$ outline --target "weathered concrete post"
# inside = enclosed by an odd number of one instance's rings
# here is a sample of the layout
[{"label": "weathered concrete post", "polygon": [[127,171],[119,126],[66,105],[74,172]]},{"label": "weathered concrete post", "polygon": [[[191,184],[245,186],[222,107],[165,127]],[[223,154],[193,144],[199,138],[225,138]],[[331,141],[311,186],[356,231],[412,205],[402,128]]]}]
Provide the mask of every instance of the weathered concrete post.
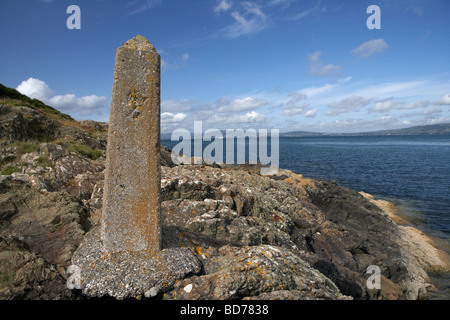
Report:
[{"label": "weathered concrete post", "polygon": [[72,264],[68,270],[68,287],[82,290],[83,294],[92,297],[102,297],[107,296],[119,299],[141,296],[152,297],[167,291],[176,281],[184,278],[188,275],[199,274],[202,270],[201,262],[190,248],[172,246],[162,250],[160,215],[160,185],[161,181],[160,160],[160,57],[152,45],[143,36],[136,36],[117,49],[116,56],[107,150],[102,217],[101,224],[92,228],[84,237],[80,245],[72,256]]},{"label": "weathered concrete post", "polygon": [[121,46],[116,52],[114,78],[111,102],[110,119],[106,159],[105,182],[102,214],[101,237],[104,253],[110,253],[125,251],[161,250],[160,203],[160,132],[160,56],[152,45],[142,36],[138,35]]}]

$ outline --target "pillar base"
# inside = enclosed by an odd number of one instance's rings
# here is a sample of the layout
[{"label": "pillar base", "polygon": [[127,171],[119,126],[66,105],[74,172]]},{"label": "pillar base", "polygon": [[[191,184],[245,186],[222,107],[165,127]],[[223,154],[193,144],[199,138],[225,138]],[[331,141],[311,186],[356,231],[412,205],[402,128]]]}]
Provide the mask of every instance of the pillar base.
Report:
[{"label": "pillar base", "polygon": [[155,297],[171,289],[176,280],[180,280],[189,275],[200,274],[202,267],[201,263],[189,248],[170,248],[161,250],[137,251],[125,251],[113,253],[102,252],[103,246],[100,235],[100,228],[96,227],[88,233],[72,258],[72,270],[78,270],[77,274],[72,274],[69,279],[78,281],[77,285],[84,295],[90,297],[113,297],[117,299],[136,298],[144,297],[148,298]]}]

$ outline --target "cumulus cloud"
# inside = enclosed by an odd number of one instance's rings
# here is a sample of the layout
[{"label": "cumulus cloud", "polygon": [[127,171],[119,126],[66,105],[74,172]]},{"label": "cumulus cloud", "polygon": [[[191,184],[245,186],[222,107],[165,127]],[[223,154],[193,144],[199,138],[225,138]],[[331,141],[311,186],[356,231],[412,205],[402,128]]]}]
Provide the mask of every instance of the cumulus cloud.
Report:
[{"label": "cumulus cloud", "polygon": [[383,52],[388,48],[388,44],[386,43],[384,39],[373,39],[363,43],[355,49],[351,51],[354,55],[360,58],[365,58],[369,57],[374,54]]},{"label": "cumulus cloud", "polygon": [[93,95],[85,96],[78,98],[73,94],[68,94],[64,95],[57,95],[52,97],[46,101],[47,104],[63,112],[68,113],[73,112],[77,112],[83,116],[86,116],[94,114],[102,114],[101,110],[105,108],[107,101],[106,97],[100,97]]},{"label": "cumulus cloud", "polygon": [[50,90],[49,86],[45,82],[38,79],[33,78],[29,78],[28,80],[22,82],[16,89],[16,90],[25,95],[33,99],[37,99],[44,102],[56,94],[51,88]]},{"label": "cumulus cloud", "polygon": [[399,108],[400,107],[404,104],[391,98],[388,99],[386,99],[376,102],[373,108],[370,109],[370,111],[377,112],[383,112],[388,111]]},{"label": "cumulus cloud", "polygon": [[323,53],[319,51],[316,51],[308,56],[310,70],[309,73],[312,75],[319,76],[323,76],[331,74],[332,75],[338,76],[340,73],[341,67],[336,65],[330,64],[325,65],[321,62],[320,57]]},{"label": "cumulus cloud", "polygon": [[83,116],[88,116],[94,114],[102,114],[102,111],[106,108],[107,98],[103,96],[90,95],[88,96],[78,97],[74,94],[56,95],[54,90],[51,89],[44,81],[34,78],[30,78],[22,82],[16,89],[21,93],[31,98],[40,100],[45,103],[55,108],[60,111],[67,113],[75,112]]},{"label": "cumulus cloud", "polygon": [[436,105],[450,105],[450,93],[447,93],[442,96],[440,100],[434,103]]},{"label": "cumulus cloud", "polygon": [[364,97],[358,96],[351,96],[341,101],[330,103],[328,106],[334,110],[332,110],[327,112],[326,115],[331,116],[333,116],[345,113],[356,110],[364,106],[368,105],[371,101],[371,99],[365,99]]}]

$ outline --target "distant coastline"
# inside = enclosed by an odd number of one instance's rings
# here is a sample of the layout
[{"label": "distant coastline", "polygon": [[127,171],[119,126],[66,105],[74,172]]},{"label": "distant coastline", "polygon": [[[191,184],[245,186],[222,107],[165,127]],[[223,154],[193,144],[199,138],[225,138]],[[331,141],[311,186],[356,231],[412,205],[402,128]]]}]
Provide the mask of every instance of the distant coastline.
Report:
[{"label": "distant coastline", "polygon": [[297,131],[293,131],[284,133],[280,133],[280,137],[314,137],[337,136],[366,136],[389,135],[413,135],[450,134],[450,123],[445,123],[443,124],[427,125],[419,126],[415,126],[406,128],[389,130],[382,130],[365,132],[349,133],[323,133],[317,132]]},{"label": "distant coastline", "polygon": [[[357,136],[372,136],[395,135],[399,136],[402,135],[450,135],[450,123],[443,123],[445,124],[426,125],[409,127],[400,129],[386,130],[370,131],[366,132],[348,133],[330,133],[320,132],[298,131],[282,132],[279,136],[284,138],[295,137],[295,138],[302,137],[316,137]],[[171,140],[171,133],[164,132],[166,133],[161,133],[161,140]],[[224,137],[226,134],[225,130],[221,130]]]}]

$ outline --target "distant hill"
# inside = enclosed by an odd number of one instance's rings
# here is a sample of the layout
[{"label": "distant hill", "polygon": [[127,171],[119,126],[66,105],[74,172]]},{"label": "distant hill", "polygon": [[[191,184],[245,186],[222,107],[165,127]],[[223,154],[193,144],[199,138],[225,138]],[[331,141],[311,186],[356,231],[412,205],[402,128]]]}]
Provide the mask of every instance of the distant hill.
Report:
[{"label": "distant hill", "polygon": [[297,131],[282,133],[279,135],[282,137],[304,137],[327,136],[364,136],[387,135],[419,135],[450,134],[450,123],[444,123],[446,124],[441,124],[418,126],[415,126],[401,129],[387,130],[372,131],[368,132],[350,133],[321,133],[313,132]]},{"label": "distant hill", "polygon": [[324,133],[311,132],[303,131],[291,131],[293,132],[281,133],[280,132],[280,136],[283,137],[314,137],[327,135]]},{"label": "distant hill", "polygon": [[361,133],[357,135],[421,135],[426,134],[424,135],[431,134],[450,134],[450,123],[446,123],[444,124],[427,125],[421,126],[417,126],[400,129],[392,130],[384,130],[371,132]]}]

